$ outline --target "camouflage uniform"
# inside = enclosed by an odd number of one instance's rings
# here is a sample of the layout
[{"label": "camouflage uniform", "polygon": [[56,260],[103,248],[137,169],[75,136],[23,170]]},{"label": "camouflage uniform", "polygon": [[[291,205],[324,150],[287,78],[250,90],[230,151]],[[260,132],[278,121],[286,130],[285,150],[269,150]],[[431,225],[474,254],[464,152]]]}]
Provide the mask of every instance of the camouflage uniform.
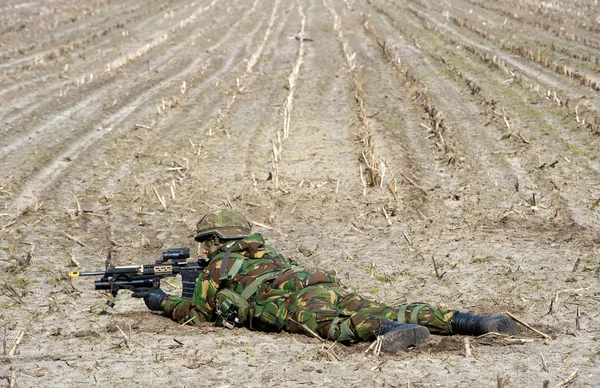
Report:
[{"label": "camouflage uniform", "polygon": [[[305,327],[330,340],[372,340],[382,318],[408,323],[415,323],[426,326],[432,333],[443,334],[451,333],[450,323],[455,312],[442,310],[429,304],[417,303],[401,306],[397,309],[386,305],[368,300],[354,293],[349,293],[341,288],[337,277],[331,273],[317,268],[309,268],[291,265],[282,255],[266,244],[260,234],[252,234],[240,240],[236,240],[223,272],[221,266],[227,249],[232,243],[223,246],[209,256],[210,263],[198,279],[192,300],[169,296],[162,303],[162,310],[174,320],[181,323],[186,321],[194,325],[215,320],[216,294],[225,283],[240,295],[256,278],[270,273],[250,299],[252,307],[249,319],[249,327],[254,330],[269,331],[285,331],[307,334]],[[221,274],[230,272],[237,263],[239,269],[231,279],[224,279]]]}]

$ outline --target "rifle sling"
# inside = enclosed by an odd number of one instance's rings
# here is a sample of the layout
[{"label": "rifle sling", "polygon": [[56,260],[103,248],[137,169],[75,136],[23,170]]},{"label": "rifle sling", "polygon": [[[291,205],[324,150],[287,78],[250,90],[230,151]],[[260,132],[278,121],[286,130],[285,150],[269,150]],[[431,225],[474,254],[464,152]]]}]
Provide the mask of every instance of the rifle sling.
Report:
[{"label": "rifle sling", "polygon": [[219,279],[222,280],[226,278],[225,273],[230,255],[233,249],[239,242],[240,241],[235,241],[237,242],[232,243],[227,249],[224,256],[223,257],[221,262]]},{"label": "rifle sling", "polygon": [[241,268],[245,259],[246,258],[237,258],[236,260],[229,271],[228,270],[227,276],[229,279],[233,279],[237,274]]},{"label": "rifle sling", "polygon": [[279,277],[280,273],[279,274],[279,269],[275,269],[265,273],[258,277],[248,286],[244,290],[241,295],[242,299],[248,300],[252,297],[263,283],[269,280]]}]

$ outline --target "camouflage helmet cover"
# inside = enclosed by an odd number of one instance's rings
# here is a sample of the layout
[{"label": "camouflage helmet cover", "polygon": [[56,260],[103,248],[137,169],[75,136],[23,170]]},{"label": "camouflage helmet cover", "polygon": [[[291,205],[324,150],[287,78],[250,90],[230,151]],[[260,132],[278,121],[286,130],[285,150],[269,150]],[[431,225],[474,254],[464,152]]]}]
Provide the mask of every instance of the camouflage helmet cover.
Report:
[{"label": "camouflage helmet cover", "polygon": [[196,225],[196,230],[195,241],[202,241],[212,235],[215,235],[222,239],[237,239],[247,237],[251,231],[251,225],[247,219],[240,213],[234,210],[224,210],[214,213],[207,213]]}]

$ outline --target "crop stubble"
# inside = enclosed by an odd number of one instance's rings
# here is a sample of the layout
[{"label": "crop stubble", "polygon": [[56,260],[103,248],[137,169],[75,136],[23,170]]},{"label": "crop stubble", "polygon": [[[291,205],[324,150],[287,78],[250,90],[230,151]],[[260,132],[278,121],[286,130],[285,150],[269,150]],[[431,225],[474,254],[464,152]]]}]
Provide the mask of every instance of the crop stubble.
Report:
[{"label": "crop stubble", "polygon": [[[0,371],[0,381],[19,385],[114,384],[123,379],[138,385],[179,382],[184,385],[234,384],[242,379],[250,386],[269,384],[374,385],[451,386],[485,385],[536,386],[546,381],[592,387],[597,375],[598,248],[599,146],[595,74],[599,55],[592,2],[552,2],[554,8],[527,1],[354,1],[153,1],[143,5],[126,1],[10,2],[1,5],[0,63],[0,198],[1,320],[7,348]],[[487,314],[509,311],[554,339],[548,341],[525,329],[514,338],[473,338],[468,358],[461,338],[433,338],[428,345],[387,360],[363,352],[369,345],[325,347],[310,337],[183,327],[148,313],[140,302],[123,295],[109,315],[100,315],[104,299],[91,290],[91,282],[69,282],[62,274],[72,266],[101,267],[108,254],[116,264],[151,262],[166,247],[189,246],[194,223],[204,212],[230,205],[247,214],[272,243],[297,261],[337,271],[345,287],[389,303],[423,300]],[[170,292],[179,292],[175,281],[164,286]]]}]

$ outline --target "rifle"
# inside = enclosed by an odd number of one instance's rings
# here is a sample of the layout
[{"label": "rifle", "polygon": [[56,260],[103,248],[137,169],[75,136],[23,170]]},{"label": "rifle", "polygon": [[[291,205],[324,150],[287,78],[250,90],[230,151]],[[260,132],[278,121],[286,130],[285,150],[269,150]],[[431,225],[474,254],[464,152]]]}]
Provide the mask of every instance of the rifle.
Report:
[{"label": "rifle", "polygon": [[105,263],[105,270],[82,272],[71,272],[67,275],[72,279],[84,276],[103,276],[94,282],[95,290],[106,290],[111,294],[106,303],[109,307],[114,307],[116,298],[119,290],[126,289],[134,292],[147,291],[159,288],[161,279],[181,275],[183,284],[182,297],[192,299],[197,277],[208,264],[208,260],[186,261],[190,257],[189,248],[172,248],[162,253],[162,260],[158,260],[153,264],[144,264],[136,266],[128,266],[116,267],[107,259]]}]

